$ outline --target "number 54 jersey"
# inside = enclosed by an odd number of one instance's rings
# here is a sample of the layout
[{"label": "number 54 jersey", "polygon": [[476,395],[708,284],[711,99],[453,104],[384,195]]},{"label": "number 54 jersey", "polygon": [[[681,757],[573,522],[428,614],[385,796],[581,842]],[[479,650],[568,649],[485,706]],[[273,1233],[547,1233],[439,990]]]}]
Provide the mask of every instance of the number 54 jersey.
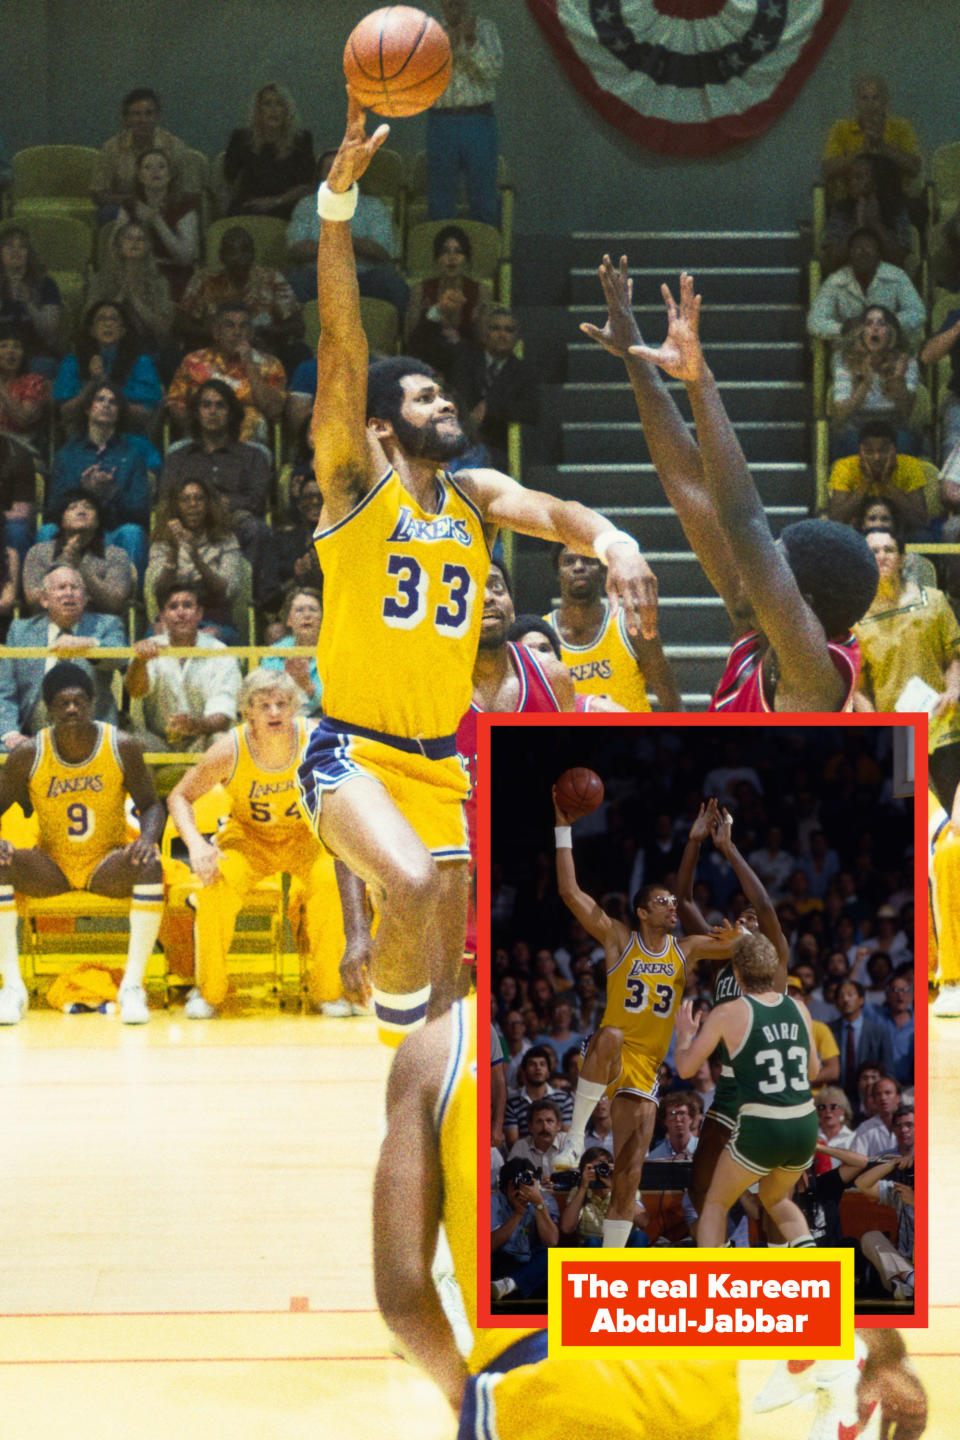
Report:
[{"label": "number 54 jersey", "polygon": [[612,1099],[619,1091],[658,1100],[658,1071],[669,1046],[674,1024],[674,1018],[685,988],[685,960],[673,936],[667,936],[662,951],[654,954],[645,947],[638,932],[634,932],[618,962],[607,974],[607,1000],[602,1023],[620,1029],[623,1034],[620,1074],[608,1086],[607,1095]]},{"label": "number 54 jersey", "polygon": [[326,716],[383,733],[408,738],[435,738],[453,734],[472,697],[472,673],[482,620],[483,594],[490,558],[480,513],[446,472],[438,473],[433,512],[425,511],[404,488],[395,470],[390,469],[349,515],[336,525],[316,533],[315,544],[324,577],[324,614],[317,650]]}]

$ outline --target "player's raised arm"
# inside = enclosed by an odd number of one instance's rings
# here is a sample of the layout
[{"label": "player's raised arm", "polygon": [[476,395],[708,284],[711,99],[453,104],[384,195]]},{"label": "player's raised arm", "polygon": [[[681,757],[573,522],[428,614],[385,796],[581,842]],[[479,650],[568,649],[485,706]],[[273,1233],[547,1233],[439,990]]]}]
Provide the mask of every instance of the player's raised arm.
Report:
[{"label": "player's raised arm", "polygon": [[545,492],[530,490],[497,470],[479,469],[470,471],[467,485],[489,529],[504,528],[561,544],[578,553],[598,557],[607,568],[607,592],[614,614],[619,606],[624,610],[628,632],[652,640],[657,634],[657,582],[633,537],[619,530],[597,512],[577,502],[566,501]]},{"label": "player's raised arm", "polygon": [[369,487],[371,460],[366,425],[368,346],[362,326],[350,220],[356,205],[358,181],[390,130],[383,124],[368,138],[365,128],[365,112],[357,100],[349,94],[347,129],[327,178],[318,190],[318,208],[322,223],[317,255],[319,337],[317,387],[312,424],[315,473],[323,495],[325,524],[335,523],[349,513]]},{"label": "player's raised arm", "polygon": [[794,710],[835,710],[844,698],[844,683],[830,657],[824,628],[802,595],[785,556],[777,548],[742,451],[701,348],[699,338],[700,297],[695,294],[692,276],[684,272],[680,278],[680,299],[677,303],[666,284],[662,288],[668,319],[668,335],[659,349],[636,345],[631,352],[656,365],[685,384],[694,415],[705,483],[757,623],[778,657],[780,672],[777,688],[778,708]]},{"label": "player's raised arm", "polygon": [[632,307],[632,282],[628,274],[626,255],[615,267],[609,255],[604,256],[598,272],[608,312],[603,328],[584,322],[580,329],[625,363],[650,455],[667,500],[673,506],[688,540],[713,587],[724,602],[737,634],[752,627],[752,618],[733,555],[720,528],[715,506],[705,486],[699,450],[657,366],[640,357],[631,348],[644,343]]},{"label": "player's raised arm", "polygon": [[778,967],[770,987],[785,992],[789,957],[789,947],[783,932],[774,906],[762,882],[735,844],[732,837],[733,818],[728,810],[715,811],[712,824],[713,841],[716,847],[732,867],[746,898],[756,913],[760,931],[776,949],[778,957]]},{"label": "player's raised arm", "polygon": [[704,840],[710,837],[717,808],[716,797],[712,797],[700,805],[699,812],[692,825],[677,874],[677,891],[678,913],[684,934],[688,936],[695,934],[709,935],[711,928],[693,897],[696,869],[701,847]]},{"label": "player's raised arm", "polygon": [[556,826],[556,859],[559,896],[588,933],[607,948],[621,950],[629,941],[629,932],[625,926],[608,915],[594,898],[582,891],[577,883],[573,858],[571,832],[572,820],[558,806],[555,790],[553,794]]}]

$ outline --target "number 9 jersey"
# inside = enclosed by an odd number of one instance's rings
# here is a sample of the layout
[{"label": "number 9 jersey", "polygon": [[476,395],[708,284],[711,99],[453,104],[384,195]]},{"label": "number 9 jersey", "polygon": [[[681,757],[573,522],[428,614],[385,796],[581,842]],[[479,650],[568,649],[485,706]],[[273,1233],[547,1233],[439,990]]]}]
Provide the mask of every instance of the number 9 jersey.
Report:
[{"label": "number 9 jersey", "polygon": [[63,761],[57,752],[51,727],[41,730],[35,739],[35,757],[28,781],[28,794],[37,816],[39,831],[39,848],[58,865],[74,889],[84,889],[95,869],[110,852],[127,844],[125,812],[126,789],[114,725],[98,723],[98,739],[88,760],[75,764]]},{"label": "number 9 jersey", "polygon": [[324,576],[324,611],[317,656],[326,716],[383,733],[408,738],[435,738],[454,734],[472,696],[472,673],[482,620],[483,594],[490,558],[481,515],[445,471],[437,474],[435,512],[423,511],[391,468],[346,518],[315,536],[316,549]]},{"label": "number 9 jersey", "polygon": [[656,954],[646,949],[638,933],[634,932],[618,963],[607,972],[607,999],[602,1024],[618,1028],[623,1034],[620,1072],[607,1089],[608,1097],[623,1092],[658,1100],[658,1071],[669,1046],[676,1012],[685,989],[685,963],[682,951],[673,936],[667,936],[663,950]]}]

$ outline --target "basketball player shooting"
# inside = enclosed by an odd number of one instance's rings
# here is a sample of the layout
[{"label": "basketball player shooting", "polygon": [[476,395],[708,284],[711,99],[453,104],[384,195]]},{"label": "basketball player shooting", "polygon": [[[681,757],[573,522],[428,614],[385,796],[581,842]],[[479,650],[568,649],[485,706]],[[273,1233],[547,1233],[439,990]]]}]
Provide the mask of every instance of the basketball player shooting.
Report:
[{"label": "basketball player shooting", "polygon": [[318,387],[312,427],[316,475],[324,500],[315,542],[325,578],[325,615],[317,653],[326,713],[311,737],[298,777],[302,805],[319,837],[369,886],[381,918],[371,955],[370,977],[381,1039],[394,1045],[430,1013],[442,1013],[456,995],[465,930],[469,854],[463,812],[468,783],[456,754],[455,730],[470,701],[490,549],[501,525],[599,557],[607,566],[610,603],[623,608],[630,633],[656,634],[656,582],[633,540],[587,507],[523,488],[509,477],[485,468],[448,475],[442,464],[462,452],[467,442],[456,409],[436,374],[419,361],[397,356],[368,367],[349,224],[360,178],[389,133],[386,125],[366,135],[364,109],[350,93],[346,134],[317,198],[322,225],[318,251]]}]

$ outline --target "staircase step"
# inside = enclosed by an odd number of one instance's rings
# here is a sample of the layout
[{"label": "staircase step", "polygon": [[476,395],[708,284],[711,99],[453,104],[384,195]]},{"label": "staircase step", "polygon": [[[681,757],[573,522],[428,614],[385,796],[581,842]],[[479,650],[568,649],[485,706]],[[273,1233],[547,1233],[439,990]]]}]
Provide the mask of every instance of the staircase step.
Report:
[{"label": "staircase step", "polygon": [[[608,422],[576,421],[561,425],[562,461],[569,464],[608,462],[635,464],[650,460],[640,422],[624,422],[612,427]],[[774,424],[768,421],[742,421],[737,424],[737,435],[748,462],[779,461],[807,461],[810,448],[810,421],[789,420]]]},{"label": "staircase step", "polygon": [[[719,382],[734,380],[744,381],[761,377],[767,380],[805,381],[809,368],[807,345],[800,339],[785,341],[731,341],[710,345],[710,366]],[[608,381],[613,378],[612,367],[617,362],[595,342],[587,340],[568,344],[568,382],[587,382]]]},{"label": "staircase step", "polygon": [[[783,301],[758,303],[752,295],[747,303],[706,303],[701,312],[701,337],[709,357],[713,345],[740,340],[747,336],[753,341],[806,341],[806,306],[796,297]],[[566,331],[568,342],[583,342],[585,338],[579,328],[581,322],[602,324],[603,306],[598,281],[595,294],[584,303],[569,305],[566,309]],[[643,333],[651,343],[659,343],[667,331],[663,303],[635,304],[634,312]],[[610,365],[623,364],[615,357],[607,355]]]},{"label": "staircase step", "polygon": [[[667,551],[680,555],[689,548],[678,517],[672,507],[665,505],[610,505],[598,501],[596,508],[605,516],[616,522],[617,526],[636,536],[645,551]],[[809,517],[809,509],[805,506],[775,505],[764,508],[772,532],[777,535],[784,526]]]},{"label": "staircase step", "polygon": [[[577,499],[596,508],[606,504],[656,505],[663,502],[663,492],[653,466],[648,464],[630,466],[603,464],[547,466],[529,467],[525,477],[530,488],[543,490],[564,498]],[[752,476],[764,505],[810,505],[813,494],[813,474],[804,462],[756,464],[750,468]]]},{"label": "staircase step", "polygon": [[[741,264],[700,266],[695,273],[696,288],[703,296],[705,305],[745,302],[789,303],[799,301],[807,277],[798,265]],[[571,268],[569,276],[569,299],[571,304],[580,304],[595,300],[600,289],[596,266]],[[659,288],[664,279],[673,279],[675,291],[676,279],[665,272],[662,263],[649,268],[643,267],[631,268],[635,293],[643,300],[648,295],[659,295]]]},{"label": "staircase step", "polygon": [[661,605],[667,598],[705,598],[716,599],[715,593],[699,561],[692,551],[680,552],[669,550],[652,549],[644,546],[644,556],[657,577]]},{"label": "staircase step", "polygon": [[[810,413],[809,389],[801,380],[753,380],[721,381],[718,386],[727,414],[735,425],[742,420],[781,422],[789,419],[807,423]],[[562,388],[559,400],[565,423],[588,420],[616,424],[636,419],[637,410],[632,388],[627,381],[568,382]],[[689,408],[683,386],[675,382],[668,383],[684,414],[688,414]]]},{"label": "staircase step", "polygon": [[756,231],[622,232],[616,235],[603,232],[574,232],[569,241],[570,265],[578,268],[597,267],[604,253],[609,253],[615,262],[626,253],[633,275],[637,268],[658,268],[662,279],[672,285],[681,268],[689,270],[697,277],[697,267],[752,264],[803,266],[806,262],[806,246],[799,233],[794,231]]},{"label": "staircase step", "polygon": [[665,645],[665,651],[682,695],[693,693],[708,699],[702,706],[704,710],[720,679],[729,650],[729,637],[725,643],[693,645]]}]

